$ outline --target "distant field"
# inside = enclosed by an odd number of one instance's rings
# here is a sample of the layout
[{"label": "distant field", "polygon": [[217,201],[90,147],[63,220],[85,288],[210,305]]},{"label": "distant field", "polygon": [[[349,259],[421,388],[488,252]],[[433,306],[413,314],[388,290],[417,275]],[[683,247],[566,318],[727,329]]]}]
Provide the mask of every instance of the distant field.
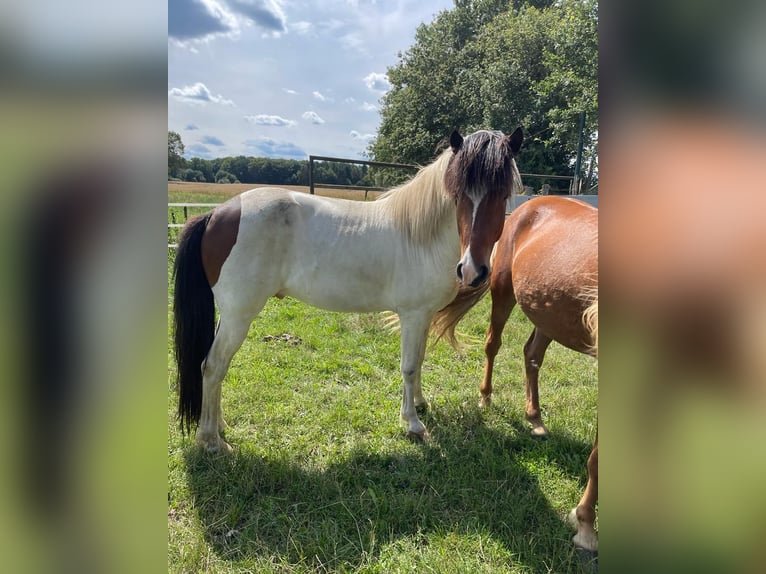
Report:
[{"label": "distant field", "polygon": [[[268,184],[254,184],[250,183],[230,184],[201,183],[191,182],[168,182],[168,202],[172,203],[181,202],[221,202],[246,190],[262,187],[277,187],[305,193],[309,193],[309,186],[275,186]],[[315,187],[316,195],[358,200],[364,200],[365,194],[364,190],[347,190],[331,189]],[[368,191],[367,196],[368,201],[377,198],[382,192]]]}]

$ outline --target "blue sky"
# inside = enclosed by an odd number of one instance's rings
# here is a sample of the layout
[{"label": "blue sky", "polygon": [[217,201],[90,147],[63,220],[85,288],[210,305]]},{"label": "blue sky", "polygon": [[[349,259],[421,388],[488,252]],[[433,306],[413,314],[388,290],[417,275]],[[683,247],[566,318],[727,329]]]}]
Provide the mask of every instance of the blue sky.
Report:
[{"label": "blue sky", "polygon": [[243,155],[304,159],[308,154],[360,158],[379,125],[379,100],[389,87],[385,70],[398,62],[397,54],[411,47],[417,26],[430,22],[440,11],[453,8],[453,0],[168,0],[168,129],[180,133],[188,155],[206,158]]}]

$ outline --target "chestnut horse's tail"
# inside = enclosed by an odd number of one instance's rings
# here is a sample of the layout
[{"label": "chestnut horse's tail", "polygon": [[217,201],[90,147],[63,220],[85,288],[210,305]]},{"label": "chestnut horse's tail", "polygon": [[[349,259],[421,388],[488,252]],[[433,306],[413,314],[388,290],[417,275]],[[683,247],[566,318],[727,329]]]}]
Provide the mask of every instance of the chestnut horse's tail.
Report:
[{"label": "chestnut horse's tail", "polygon": [[591,335],[593,343],[591,348],[594,356],[598,357],[598,291],[595,290],[587,295],[590,303],[583,314],[583,323]]},{"label": "chestnut horse's tail", "polygon": [[179,396],[178,413],[181,429],[187,433],[198,423],[201,415],[203,378],[202,365],[213,343],[215,326],[215,311],[213,294],[203,269],[201,254],[201,244],[211,213],[190,219],[183,229],[179,238],[174,269],[175,282],[174,287],[174,340],[175,356],[178,367],[177,383]]},{"label": "chestnut horse's tail", "polygon": [[474,288],[460,288],[454,300],[436,313],[431,323],[431,333],[435,338],[436,341],[444,337],[454,348],[458,349],[462,346],[457,339],[455,330],[457,325],[467,313],[472,308],[482,299],[489,289],[489,281],[486,281],[479,286]]}]

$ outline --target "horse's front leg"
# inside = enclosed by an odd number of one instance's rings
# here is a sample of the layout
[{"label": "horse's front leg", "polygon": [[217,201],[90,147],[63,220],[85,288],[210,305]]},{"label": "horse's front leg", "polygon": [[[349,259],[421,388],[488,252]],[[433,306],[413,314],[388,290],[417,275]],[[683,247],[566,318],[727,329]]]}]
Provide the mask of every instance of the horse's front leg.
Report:
[{"label": "horse's front leg", "polygon": [[421,377],[421,368],[425,353],[430,317],[419,315],[408,315],[403,317],[400,313],[401,327],[401,370],[403,381],[403,389],[401,411],[401,417],[408,425],[407,436],[412,439],[421,440],[428,438],[428,431],[418,417],[416,406],[424,406],[426,402],[422,394]]}]

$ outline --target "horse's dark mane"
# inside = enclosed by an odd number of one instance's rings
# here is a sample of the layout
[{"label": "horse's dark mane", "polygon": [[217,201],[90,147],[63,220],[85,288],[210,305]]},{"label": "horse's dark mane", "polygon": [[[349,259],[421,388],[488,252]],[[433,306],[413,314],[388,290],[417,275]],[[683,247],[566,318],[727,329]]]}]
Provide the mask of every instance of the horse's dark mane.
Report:
[{"label": "horse's dark mane", "polygon": [[466,137],[458,153],[454,155],[446,172],[444,180],[447,191],[456,200],[475,189],[485,189],[487,194],[491,196],[498,194],[510,194],[512,189],[520,184],[508,137],[499,131],[480,130]]}]

